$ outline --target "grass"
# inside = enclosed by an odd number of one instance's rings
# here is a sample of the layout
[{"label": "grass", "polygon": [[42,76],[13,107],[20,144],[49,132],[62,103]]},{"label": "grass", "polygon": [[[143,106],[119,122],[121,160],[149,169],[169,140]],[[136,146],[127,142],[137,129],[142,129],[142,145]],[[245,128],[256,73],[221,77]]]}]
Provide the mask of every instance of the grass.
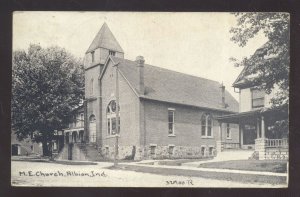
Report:
[{"label": "grass", "polygon": [[117,167],[113,166],[109,167],[106,169],[120,170],[140,172],[156,174],[168,176],[173,175],[177,176],[194,177],[198,177],[210,179],[222,180],[238,182],[245,183],[267,183],[275,185],[278,184],[285,184],[286,182],[286,177],[280,176],[257,175],[251,174],[230,173],[224,172],[199,171],[191,170],[180,169],[168,168],[161,168],[157,167],[157,168],[152,167],[140,166],[135,166],[123,164],[119,164]]},{"label": "grass", "polygon": [[200,164],[199,167],[204,168],[210,168],[227,169],[238,170],[257,171],[271,172],[282,173],[286,173],[287,171],[287,161],[281,161],[275,160],[277,161],[271,160],[235,160],[231,161],[213,162]]},{"label": "grass", "polygon": [[174,166],[180,166],[184,163],[192,162],[203,161],[210,160],[214,158],[202,158],[200,159],[184,159],[168,160],[159,160],[154,162],[142,163],[143,164],[153,165],[155,164],[159,165]]}]

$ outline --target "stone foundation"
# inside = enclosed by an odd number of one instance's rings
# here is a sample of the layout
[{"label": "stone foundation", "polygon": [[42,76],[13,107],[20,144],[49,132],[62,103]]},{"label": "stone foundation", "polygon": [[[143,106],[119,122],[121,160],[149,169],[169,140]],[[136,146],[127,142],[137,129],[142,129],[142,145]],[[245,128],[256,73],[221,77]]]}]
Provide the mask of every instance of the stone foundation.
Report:
[{"label": "stone foundation", "polygon": [[268,160],[288,160],[289,158],[289,153],[288,148],[266,148],[265,155],[265,159]]},{"label": "stone foundation", "polygon": [[[165,146],[151,146],[151,145],[146,147],[146,153],[145,157],[148,159],[168,159],[187,158],[201,158],[205,157],[214,156],[216,155],[216,147],[214,146],[191,147],[187,146],[175,146],[171,145]],[[209,152],[209,147],[213,148],[212,149],[211,152]],[[205,148],[205,151],[203,153],[202,148]],[[153,147],[155,147],[154,149],[153,151]]]},{"label": "stone foundation", "polygon": [[[119,146],[118,153],[119,151],[118,158],[120,160],[140,160],[141,158],[141,148],[136,146]],[[115,149],[115,147],[113,146],[104,146],[100,148],[101,152],[103,157],[109,159],[114,159]]]},{"label": "stone foundation", "polygon": [[259,161],[260,160],[285,160],[289,158],[289,153],[288,148],[278,147],[266,147],[266,140],[265,138],[255,139],[255,150],[258,154]]},{"label": "stone foundation", "polygon": [[255,150],[258,154],[258,159],[260,160],[264,160],[265,158],[266,139],[264,138],[258,138],[260,139],[256,139],[255,142]]},{"label": "stone foundation", "polygon": [[[166,146],[149,145],[145,147],[135,146],[119,146],[119,151],[118,160],[131,160],[154,159],[167,159],[190,158],[201,158],[205,157],[216,156],[216,146],[191,147],[185,146],[177,146],[171,145],[172,148],[170,152],[170,145]],[[101,148],[102,156],[109,159],[114,159],[115,146],[105,146]],[[203,147],[206,149],[203,153],[202,149]],[[210,148],[211,147],[211,152],[209,148]]]}]

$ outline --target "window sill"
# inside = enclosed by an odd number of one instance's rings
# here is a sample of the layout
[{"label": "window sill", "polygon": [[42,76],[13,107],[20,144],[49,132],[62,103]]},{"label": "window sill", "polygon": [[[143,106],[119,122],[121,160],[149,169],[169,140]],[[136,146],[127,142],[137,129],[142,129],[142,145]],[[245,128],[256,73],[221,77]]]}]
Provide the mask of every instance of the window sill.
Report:
[{"label": "window sill", "polygon": [[[108,137],[107,135],[105,139],[115,138],[116,136],[117,135],[108,135]],[[120,135],[118,135],[119,139],[120,137]]]},{"label": "window sill", "polygon": [[232,138],[226,138],[226,140],[232,140]]},{"label": "window sill", "polygon": [[176,135],[174,134],[169,134],[168,137],[176,137]]},{"label": "window sill", "polygon": [[201,138],[208,139],[213,139],[213,136],[201,136]]}]

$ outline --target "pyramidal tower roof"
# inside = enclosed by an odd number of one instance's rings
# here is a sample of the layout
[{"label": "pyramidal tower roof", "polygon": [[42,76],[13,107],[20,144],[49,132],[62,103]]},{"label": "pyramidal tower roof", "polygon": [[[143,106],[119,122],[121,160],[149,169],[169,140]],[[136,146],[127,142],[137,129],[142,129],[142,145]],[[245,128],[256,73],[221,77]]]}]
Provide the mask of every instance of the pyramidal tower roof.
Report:
[{"label": "pyramidal tower roof", "polygon": [[114,36],[106,23],[104,23],[101,28],[97,34],[86,52],[87,53],[93,51],[98,48],[104,48],[109,49],[115,51],[124,53],[124,52],[120,45]]}]

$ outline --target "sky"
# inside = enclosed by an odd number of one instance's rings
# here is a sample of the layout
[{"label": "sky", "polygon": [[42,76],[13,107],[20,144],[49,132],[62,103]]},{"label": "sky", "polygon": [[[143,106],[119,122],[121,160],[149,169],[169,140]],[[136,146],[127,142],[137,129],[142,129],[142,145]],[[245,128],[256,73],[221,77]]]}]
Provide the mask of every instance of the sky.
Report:
[{"label": "sky", "polygon": [[87,12],[52,12],[48,11],[40,12],[14,12],[13,17],[13,50],[27,50],[30,44],[39,44],[43,47],[55,46],[59,46],[64,48],[78,58],[83,58],[86,51],[105,21],[125,52],[125,59],[134,60],[137,56],[142,55],[148,64],[184,73],[217,81],[224,84],[227,90],[238,100],[238,93],[235,93],[232,84],[243,68],[236,68],[228,58],[233,57],[239,59],[252,55],[256,50],[268,40],[263,34],[259,34],[248,42],[245,47],[240,47],[229,39],[233,36],[229,32],[230,28],[236,25],[236,19],[231,13],[223,13],[195,12],[191,13],[179,12]]}]

